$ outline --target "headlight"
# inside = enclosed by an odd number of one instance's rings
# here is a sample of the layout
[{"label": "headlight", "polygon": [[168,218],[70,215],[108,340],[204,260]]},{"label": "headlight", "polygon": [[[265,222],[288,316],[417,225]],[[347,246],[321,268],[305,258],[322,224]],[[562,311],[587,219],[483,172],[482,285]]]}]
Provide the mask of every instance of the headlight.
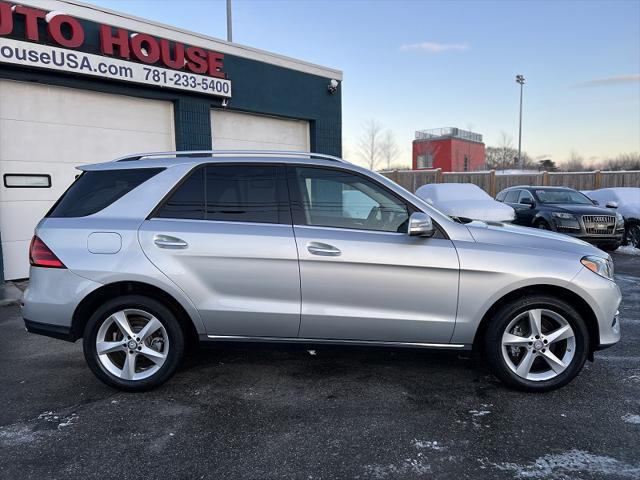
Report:
[{"label": "headlight", "polygon": [[576,220],[576,218],[573,214],[560,212],[552,212],[552,216],[556,218],[565,219],[569,219]]},{"label": "headlight", "polygon": [[624,225],[624,218],[620,213],[616,213],[616,224],[622,226]]},{"label": "headlight", "polygon": [[614,280],[614,268],[613,261],[609,258],[605,258],[594,256],[586,256],[581,259],[581,263],[587,268],[597,274],[601,276],[610,280]]}]

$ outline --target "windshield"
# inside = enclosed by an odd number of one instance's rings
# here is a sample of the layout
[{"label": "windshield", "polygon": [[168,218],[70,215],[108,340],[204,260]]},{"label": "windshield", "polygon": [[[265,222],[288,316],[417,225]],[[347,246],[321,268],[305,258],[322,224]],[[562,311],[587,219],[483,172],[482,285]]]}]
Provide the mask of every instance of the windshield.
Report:
[{"label": "windshield", "polygon": [[541,203],[548,204],[579,204],[592,205],[593,203],[590,199],[583,194],[577,191],[566,189],[568,190],[561,189],[555,190],[546,190],[540,189],[536,191],[536,195]]}]

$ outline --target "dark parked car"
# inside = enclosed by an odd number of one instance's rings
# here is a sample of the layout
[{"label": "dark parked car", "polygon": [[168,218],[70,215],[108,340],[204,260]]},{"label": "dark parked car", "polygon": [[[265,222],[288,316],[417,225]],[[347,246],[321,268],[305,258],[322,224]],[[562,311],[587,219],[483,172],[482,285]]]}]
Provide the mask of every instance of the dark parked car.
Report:
[{"label": "dark parked car", "polygon": [[551,230],[576,237],[595,245],[603,250],[612,251],[621,245],[624,234],[624,219],[620,214],[611,209],[596,206],[593,201],[583,194],[570,188],[558,187],[516,186],[503,190],[496,196],[496,200],[506,203],[513,207],[516,213],[515,224],[537,228]]}]

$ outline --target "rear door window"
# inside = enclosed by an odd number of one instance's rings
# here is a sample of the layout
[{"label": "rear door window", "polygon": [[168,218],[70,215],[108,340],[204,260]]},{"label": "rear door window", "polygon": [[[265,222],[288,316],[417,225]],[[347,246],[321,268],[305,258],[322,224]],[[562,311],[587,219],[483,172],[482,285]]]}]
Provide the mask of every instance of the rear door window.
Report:
[{"label": "rear door window", "polygon": [[274,165],[246,165],[208,165],[197,169],[175,190],[158,210],[155,216],[164,218],[208,220],[233,222],[276,223],[291,223],[284,167]]},{"label": "rear door window", "polygon": [[277,166],[263,165],[246,166],[242,165],[209,165],[206,169],[206,220],[270,223],[280,223],[281,203],[280,197],[284,179],[283,175],[278,173],[283,170]]},{"label": "rear door window", "polygon": [[84,217],[101,211],[164,169],[158,168],[143,168],[141,169],[128,169],[93,171],[87,171],[81,174],[51,209],[46,216],[52,218]]}]

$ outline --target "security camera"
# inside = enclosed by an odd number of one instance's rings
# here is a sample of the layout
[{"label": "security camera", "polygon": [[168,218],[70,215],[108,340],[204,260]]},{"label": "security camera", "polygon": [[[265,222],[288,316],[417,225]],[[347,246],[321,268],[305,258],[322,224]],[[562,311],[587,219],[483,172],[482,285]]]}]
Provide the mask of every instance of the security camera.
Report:
[{"label": "security camera", "polygon": [[327,87],[329,93],[333,95],[334,94],[337,92],[338,86],[339,84],[337,80],[333,79],[331,79],[329,84]]}]

